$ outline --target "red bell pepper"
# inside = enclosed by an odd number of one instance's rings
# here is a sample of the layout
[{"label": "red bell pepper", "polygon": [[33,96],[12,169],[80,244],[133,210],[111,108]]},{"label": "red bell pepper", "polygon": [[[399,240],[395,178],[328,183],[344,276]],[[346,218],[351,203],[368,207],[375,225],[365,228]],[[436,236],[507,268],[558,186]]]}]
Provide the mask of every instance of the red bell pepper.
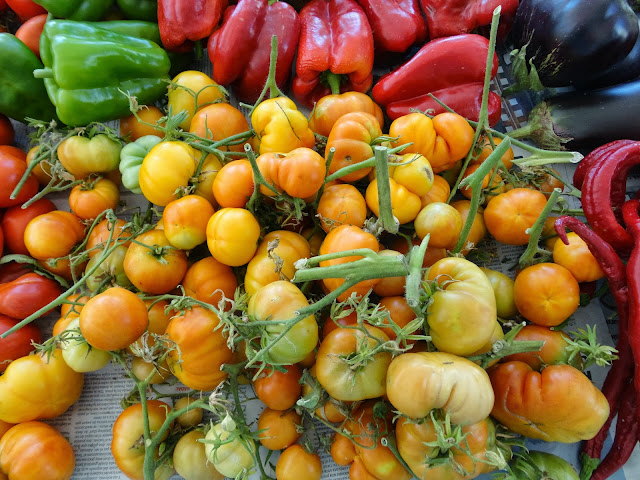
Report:
[{"label": "red bell pepper", "polygon": [[278,51],[275,78],[277,86],[283,91],[290,75],[300,32],[300,18],[292,6],[284,2],[277,1],[273,3],[267,0],[240,0],[237,5],[231,6],[225,12],[222,26],[210,38],[207,49],[209,57],[213,65],[213,79],[218,83],[225,86],[233,84],[234,92],[239,100],[254,103],[258,98],[268,77],[272,34],[278,37]]},{"label": "red bell pepper", "polygon": [[374,56],[374,45],[371,27],[364,11],[354,0],[313,0],[301,9],[300,16],[302,25],[301,29],[295,77],[292,86],[293,94],[297,100],[308,106],[312,106],[314,102],[331,93],[337,94],[349,91],[366,92],[371,87],[373,80],[372,72]]},{"label": "red bell pepper", "polygon": [[405,52],[411,45],[423,43],[427,36],[427,25],[417,0],[356,0],[365,12],[372,29],[376,51]]},{"label": "red bell pepper", "polygon": [[519,4],[519,0],[421,0],[421,4],[427,20],[430,38],[432,39],[485,30],[488,34],[488,28],[491,24],[493,11],[501,5],[500,20],[497,35],[497,42],[503,41],[512,27]]},{"label": "red bell pepper", "polygon": [[228,0],[158,0],[158,24],[163,45],[169,51],[184,51],[190,49],[193,42],[209,37],[219,22],[223,11],[228,4]]},{"label": "red bell pepper", "polygon": [[[372,95],[375,101],[386,108],[387,115],[393,120],[408,113],[412,107],[424,111],[431,108],[434,115],[446,110],[428,96],[431,93],[453,110],[471,120],[477,121],[479,116],[483,84],[488,53],[489,43],[485,37],[474,34],[463,34],[430,41],[421,48],[413,58],[395,70],[383,76],[373,88]],[[500,96],[490,91],[488,104],[490,125],[494,125],[499,121],[501,107]],[[492,69],[492,78],[498,72],[498,57],[494,54]]]}]

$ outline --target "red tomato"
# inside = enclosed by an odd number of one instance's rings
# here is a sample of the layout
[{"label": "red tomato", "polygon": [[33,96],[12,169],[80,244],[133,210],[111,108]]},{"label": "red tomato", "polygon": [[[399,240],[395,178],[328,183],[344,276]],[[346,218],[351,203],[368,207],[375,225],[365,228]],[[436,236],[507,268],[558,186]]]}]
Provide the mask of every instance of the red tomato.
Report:
[{"label": "red tomato", "polygon": [[24,209],[18,205],[7,209],[0,224],[3,232],[6,245],[11,252],[17,254],[30,255],[24,241],[24,232],[28,223],[34,218],[45,213],[51,212],[56,209],[55,204],[47,198],[41,198]]},{"label": "red tomato", "polygon": [[35,273],[26,273],[15,280],[0,285],[0,314],[8,316],[12,318],[23,319],[31,315],[45,306],[57,298],[62,294],[62,290],[59,284],[55,281]]},{"label": "red tomato", "polygon": [[302,387],[299,382],[301,377],[301,371],[296,364],[285,366],[287,373],[266,370],[262,372],[261,376],[254,380],[254,387],[257,397],[268,407],[275,410],[286,410],[294,406],[300,396]]},{"label": "red tomato", "polygon": [[15,132],[12,124],[8,117],[0,113],[0,145],[10,145],[14,142]]},{"label": "red tomato", "polygon": [[48,15],[46,14],[37,15],[25,21],[18,29],[14,35],[23,42],[36,56],[40,57],[40,38]]},{"label": "red tomato", "polygon": [[[33,349],[32,342],[37,343],[42,343],[42,334],[34,322],[19,329],[5,338],[0,338],[0,373],[4,372],[11,361],[29,354]],[[0,334],[2,334],[17,324],[20,320],[15,320],[0,314]]]},{"label": "red tomato", "polygon": [[22,21],[25,21],[32,17],[39,15],[46,14],[47,12],[45,8],[37,4],[31,0],[6,0],[6,2],[13,11],[19,16]]},{"label": "red tomato", "polygon": [[32,173],[28,176],[26,181],[14,199],[10,197],[15,188],[19,183],[27,168],[25,161],[26,153],[23,158],[13,150],[22,151],[13,147],[6,146],[0,149],[0,208],[10,207],[16,205],[20,205],[32,197],[37,193],[39,185],[36,177]]}]

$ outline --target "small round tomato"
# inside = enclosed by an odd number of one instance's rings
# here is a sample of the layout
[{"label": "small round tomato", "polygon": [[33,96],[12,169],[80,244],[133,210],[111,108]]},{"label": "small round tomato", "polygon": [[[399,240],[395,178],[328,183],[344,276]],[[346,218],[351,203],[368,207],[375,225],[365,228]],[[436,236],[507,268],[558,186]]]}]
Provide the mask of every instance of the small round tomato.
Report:
[{"label": "small round tomato", "polygon": [[572,231],[566,234],[569,241],[568,245],[561,241],[555,241],[553,249],[553,259],[554,263],[561,265],[569,270],[574,277],[579,283],[599,280],[604,277],[604,273],[600,267],[599,263],[589,249],[585,241]]},{"label": "small round tomato", "polygon": [[222,263],[212,257],[206,257],[190,265],[182,281],[182,285],[186,294],[199,300],[208,303],[217,307],[223,295],[228,299],[233,299],[238,283],[235,274],[230,266]]},{"label": "small round tomato", "polygon": [[[248,123],[244,115],[241,111],[227,103],[213,103],[208,105],[203,106],[197,110],[190,123],[189,131],[203,138],[207,138],[216,142],[223,140],[227,138],[250,130]],[[218,147],[220,150],[230,152],[244,152],[244,145],[240,143],[235,145],[223,146]]]},{"label": "small round tomato", "polygon": [[332,229],[344,224],[349,225],[353,225],[362,228],[366,219],[367,213],[367,206],[364,196],[353,185],[347,184],[336,184],[328,187],[324,189],[319,201],[317,208],[317,214],[320,219],[320,224],[324,231],[328,233]]},{"label": "small round tomato", "polygon": [[[479,206],[472,223],[472,225],[467,237],[465,246],[462,248],[461,253],[466,256],[472,249],[477,247],[480,241],[486,237],[487,231],[484,219],[484,209]],[[467,200],[458,200],[449,204],[461,214],[463,225],[466,223],[470,210],[471,202]]]},{"label": "small round tomato", "polygon": [[151,230],[137,236],[134,242],[129,246],[124,259],[124,272],[133,285],[141,291],[154,294],[162,294],[167,293],[173,289],[180,283],[186,272],[188,266],[186,253],[172,246],[162,230]]},{"label": "small round tomato", "polygon": [[14,35],[23,42],[37,57],[40,57],[40,38],[48,15],[45,13],[30,18],[21,25]]},{"label": "small round tomato", "polygon": [[[133,480],[142,480],[144,476],[143,470],[146,446],[144,440],[145,422],[142,405],[138,403],[128,407],[118,416],[113,425],[113,432],[111,444],[111,452],[118,468],[129,478]],[[158,432],[166,420],[167,415],[171,410],[170,405],[158,400],[147,400],[148,427],[151,432]],[[169,461],[165,461],[155,470],[154,480],[166,480],[174,474],[174,470]],[[156,461],[160,456],[159,449],[155,449],[154,456]],[[168,433],[169,429],[166,429],[165,438]]]},{"label": "small round tomato", "polygon": [[79,317],[71,320],[64,330],[66,333],[60,343],[63,358],[67,365],[75,371],[80,373],[96,371],[106,366],[111,361],[111,355],[107,352],[96,348],[89,345],[83,337],[79,330]]},{"label": "small round tomato", "polygon": [[146,380],[150,385],[161,384],[168,380],[172,375],[166,362],[163,362],[159,365],[152,362],[147,362],[142,358],[134,356],[131,361],[131,372],[139,381]]},{"label": "small round tomato", "polygon": [[493,289],[496,300],[497,315],[502,318],[506,319],[514,317],[517,313],[517,310],[514,299],[514,280],[502,273],[482,266],[481,269],[485,274],[489,280]]},{"label": "small round tomato", "polygon": [[[35,323],[30,323],[4,338],[0,338],[0,373],[4,372],[12,361],[27,355],[34,349],[33,343],[42,343],[42,334]],[[20,322],[4,315],[0,315],[0,334],[2,334]]]},{"label": "small round tomato", "polygon": [[106,210],[116,208],[120,199],[119,188],[113,181],[106,178],[101,178],[96,181],[90,181],[74,186],[69,195],[69,205],[72,212],[81,219],[86,220],[95,218]]},{"label": "small round tomato", "polygon": [[422,239],[428,234],[430,235],[429,242],[429,246],[437,248],[444,248],[451,250],[455,245],[460,235],[463,225],[463,221],[460,212],[450,205],[438,202],[433,202],[424,207],[418,214],[414,222],[415,229],[419,238]]},{"label": "small round tomato", "polygon": [[8,117],[0,113],[0,145],[9,145],[13,144],[14,140],[15,132],[12,124]]},{"label": "small round tomato", "polygon": [[110,351],[126,348],[143,334],[148,324],[148,314],[146,305],[136,294],[121,287],[112,287],[88,300],[80,312],[80,329],[87,342],[92,346],[101,350]]},{"label": "small round tomato", "polygon": [[205,450],[208,461],[212,463],[217,470],[226,477],[235,478],[240,476],[241,472],[248,472],[254,467],[255,461],[255,444],[253,440],[241,436],[236,428],[236,424],[228,415],[224,420],[214,425],[208,431],[205,436]]},{"label": "small round tomato", "polygon": [[346,466],[352,463],[354,460],[356,453],[355,447],[352,441],[347,437],[336,432],[333,437],[330,448],[330,454],[335,463],[341,466]]},{"label": "small round tomato", "polygon": [[6,2],[9,6],[18,16],[23,22],[35,16],[45,14],[48,12],[41,5],[37,4],[32,0],[6,0]]},{"label": "small round tomato", "polygon": [[216,202],[222,207],[228,207],[243,208],[251,197],[254,191],[254,184],[253,171],[249,160],[240,159],[229,162],[220,169],[213,181],[212,188]]},{"label": "small round tomato", "polygon": [[[119,239],[130,237],[129,229],[125,228],[126,222],[122,219],[118,219],[114,222],[105,219],[95,225],[88,235],[87,243],[85,248],[90,258],[100,253],[107,247],[107,242],[110,242],[108,246],[113,246],[114,242]],[[131,242],[126,242],[122,244],[127,247]]]},{"label": "small round tomato", "polygon": [[48,480],[70,480],[75,468],[75,455],[72,447],[65,437],[53,427],[42,422],[31,421],[16,425],[7,431],[0,439],[0,474],[6,473],[11,480],[33,479]]},{"label": "small round tomato", "polygon": [[322,464],[320,458],[317,454],[307,452],[300,444],[296,444],[289,447],[281,453],[276,465],[276,480],[296,480],[303,478],[306,480],[320,480],[322,475]]},{"label": "small round tomato", "polygon": [[430,203],[438,202],[442,203],[446,203],[450,194],[450,190],[451,188],[447,180],[440,175],[434,175],[432,188],[426,194],[421,196],[421,202],[423,208]]},{"label": "small round tomato", "polygon": [[151,135],[163,138],[165,133],[141,122],[145,122],[154,125],[165,115],[160,109],[152,105],[144,106],[137,112],[137,117],[133,114],[120,119],[120,135],[128,141],[133,142],[144,136]]},{"label": "small round tomato", "polygon": [[484,218],[488,232],[499,242],[509,245],[526,245],[529,241],[530,235],[528,231],[539,217],[547,202],[545,195],[539,191],[525,188],[516,188],[491,198],[484,212]]},{"label": "small round tomato", "polygon": [[[480,164],[485,161],[494,150],[487,136],[482,136],[477,143],[475,152],[479,150],[479,152],[476,156],[472,157],[471,164]],[[514,158],[514,153],[512,148],[510,148],[502,155],[501,160],[506,169],[511,169]],[[499,138],[493,138],[493,142],[496,148],[503,140]]]},{"label": "small round tomato", "polygon": [[205,437],[204,433],[199,430],[192,430],[181,437],[178,441],[173,452],[173,464],[177,474],[186,480],[223,480],[225,477],[215,469],[214,465],[206,459],[205,445],[202,441]]},{"label": "small round tomato", "polygon": [[209,219],[206,230],[207,244],[211,255],[222,263],[231,266],[241,266],[249,262],[256,252],[258,240],[260,236],[260,224],[250,211],[240,208],[222,208]]},{"label": "small round tomato", "polygon": [[84,226],[79,218],[73,213],[60,210],[55,210],[40,215],[29,221],[24,231],[24,242],[30,255],[35,258],[41,260],[63,257],[69,254],[74,246],[84,238]]},{"label": "small round tomato", "polygon": [[190,126],[192,119],[199,108],[206,105],[225,100],[225,90],[221,87],[210,77],[202,72],[194,70],[188,70],[180,73],[172,79],[168,94],[168,104],[174,116],[182,111],[186,111],[186,117],[178,126],[184,130],[188,130]]},{"label": "small round tomato", "polygon": [[208,221],[215,212],[209,201],[202,197],[197,195],[188,195],[172,201],[165,208],[162,215],[165,235],[167,239],[173,246],[182,250],[190,250],[206,241],[206,229]]},{"label": "small round tomato", "polygon": [[192,397],[187,396],[178,398],[174,404],[174,410],[178,411],[189,407],[191,408],[184,413],[178,416],[177,421],[184,428],[191,428],[196,426],[201,423],[203,416],[203,409],[199,407],[191,407],[189,406],[195,401]]},{"label": "small round tomato", "polygon": [[302,417],[293,410],[283,411],[277,410],[273,410],[267,407],[263,410],[258,419],[257,426],[260,443],[266,448],[270,450],[282,450],[297,442],[302,435]]},{"label": "small round tomato", "polygon": [[568,364],[580,369],[582,365],[582,358],[579,353],[571,358],[571,352],[568,350],[570,337],[560,330],[553,330],[549,327],[529,324],[523,327],[515,336],[515,340],[520,341],[543,341],[544,343],[540,350],[536,351],[514,354],[505,357],[503,361],[520,361],[526,363],[534,370],[539,371],[547,365],[564,364]]},{"label": "small round tomato", "polygon": [[2,174],[0,177],[0,208],[4,208],[22,204],[34,196],[38,191],[39,185],[37,179],[33,173],[29,174],[26,181],[18,193],[15,198],[11,198],[11,194],[17,186],[27,169],[27,165],[24,159],[19,155],[8,149],[13,147],[6,147],[0,151],[0,170]]},{"label": "small round tomato", "polygon": [[128,249],[123,245],[118,245],[111,253],[104,258],[100,255],[96,255],[91,257],[85,268],[85,274],[94,271],[86,278],[86,286],[90,292],[98,292],[103,289],[113,286],[130,287],[132,284],[128,278],[124,269],[124,260]]},{"label": "small round tomato", "polygon": [[[400,295],[404,295],[406,281],[405,277],[400,276],[398,277],[389,277],[383,278],[374,286],[373,291],[378,295],[385,297]],[[394,250],[385,249],[378,252],[378,256],[400,256],[403,254]]]},{"label": "small round tomato", "polygon": [[10,207],[5,211],[0,225],[4,236],[5,245],[12,253],[26,255],[30,255],[24,242],[24,232],[27,225],[32,219],[42,214],[50,212],[56,209],[55,204],[50,200],[46,198],[42,198],[33,203],[26,208],[19,206]]},{"label": "small round tomato", "polygon": [[[410,322],[416,318],[416,314],[408,304],[404,296],[402,295],[398,295],[396,296],[388,296],[380,299],[379,304],[382,309],[388,311],[390,319],[396,326],[403,328]],[[391,340],[395,340],[397,336],[393,329],[390,327],[379,327]],[[384,324],[390,324],[386,320]],[[411,340],[407,343],[414,343]]]},{"label": "small round tomato", "polygon": [[541,263],[523,269],[516,277],[514,285],[514,296],[515,304],[520,314],[528,320],[538,325],[547,326],[556,326],[563,322],[577,310],[580,300],[580,289],[578,283],[569,270],[557,264],[551,263]]},{"label": "small round tomato", "polygon": [[296,402],[300,397],[302,387],[299,382],[301,377],[301,370],[296,364],[284,366],[286,372],[266,370],[253,382],[254,389],[258,398],[269,408],[276,410],[286,410],[294,406]]}]

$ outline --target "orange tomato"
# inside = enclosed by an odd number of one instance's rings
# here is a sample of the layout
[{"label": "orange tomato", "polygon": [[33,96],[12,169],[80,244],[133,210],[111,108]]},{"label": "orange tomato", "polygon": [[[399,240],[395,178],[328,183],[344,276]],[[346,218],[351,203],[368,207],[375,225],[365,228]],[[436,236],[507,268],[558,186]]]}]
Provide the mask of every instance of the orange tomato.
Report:
[{"label": "orange tomato", "polygon": [[284,366],[286,372],[266,370],[253,382],[254,389],[258,398],[269,408],[276,410],[286,410],[294,406],[300,396],[302,387],[299,382],[301,375],[300,369],[296,364]]},{"label": "orange tomato", "polygon": [[320,480],[322,475],[322,466],[320,458],[317,454],[307,452],[300,444],[296,444],[289,447],[281,453],[276,465],[276,480],[298,480],[302,478],[306,480]]},{"label": "orange tomato", "polygon": [[15,36],[19,39],[38,57],[40,57],[40,38],[48,15],[45,13],[30,18],[21,25],[15,33]]},{"label": "orange tomato", "polygon": [[604,277],[604,273],[600,267],[599,263],[589,249],[586,243],[575,232],[566,233],[570,244],[566,245],[561,241],[555,241],[553,248],[553,259],[554,263],[561,265],[569,270],[574,277],[579,283],[599,280]]},{"label": "orange tomato", "polygon": [[[214,103],[202,107],[197,110],[190,123],[189,131],[203,138],[206,138],[217,142],[227,138],[250,130],[248,123],[244,115],[241,111],[227,103]],[[240,143],[238,144],[218,147],[220,150],[230,152],[244,152],[244,144]]]},{"label": "orange tomato", "polygon": [[84,220],[93,219],[102,213],[107,210],[116,208],[120,199],[119,188],[114,182],[106,178],[101,178],[96,181],[90,181],[74,186],[69,195],[69,205],[71,209],[79,218]]},{"label": "orange tomato", "polygon": [[223,295],[228,299],[233,299],[238,283],[235,274],[230,266],[222,263],[212,257],[206,257],[190,265],[182,281],[182,285],[186,294],[199,300],[208,303],[217,307]]},{"label": "orange tomato", "polygon": [[429,242],[429,247],[452,249],[455,245],[461,233],[463,225],[463,221],[460,212],[450,205],[445,203],[433,202],[421,209],[414,222],[414,226],[418,237],[422,239],[428,234],[430,235]]},{"label": "orange tomato", "polygon": [[223,166],[218,172],[213,181],[212,186],[213,194],[217,203],[222,207],[226,207],[243,208],[251,197],[254,191],[254,185],[253,172],[250,161],[242,159],[232,161]]},{"label": "orange tomato", "polygon": [[484,212],[484,218],[488,232],[499,242],[510,245],[526,245],[529,241],[530,236],[527,232],[533,225],[546,205],[547,199],[544,194],[536,190],[524,188],[517,188],[500,194],[490,200]]},{"label": "orange tomato", "polygon": [[142,137],[148,135],[154,135],[164,139],[164,133],[149,125],[144,124],[147,123],[153,125],[157,124],[158,120],[166,115],[160,109],[152,105],[148,106],[143,106],[137,113],[137,117],[132,114],[124,118],[120,119],[120,135],[128,141],[133,142]]},{"label": "orange tomato", "polygon": [[286,411],[274,410],[267,407],[263,410],[258,419],[257,426],[259,432],[259,442],[266,448],[270,450],[281,450],[286,448],[298,441],[302,434],[302,417],[293,410]]},{"label": "orange tomato", "polygon": [[171,202],[166,206],[162,214],[165,236],[171,245],[182,250],[190,250],[206,241],[206,227],[210,218],[215,212],[209,201],[203,197],[196,195],[187,195]]},{"label": "orange tomato", "polygon": [[367,213],[367,206],[364,196],[353,185],[347,184],[336,184],[328,187],[324,189],[319,201],[317,208],[317,215],[319,216],[322,229],[327,233],[338,226],[343,225],[353,225],[362,228],[366,219]]}]

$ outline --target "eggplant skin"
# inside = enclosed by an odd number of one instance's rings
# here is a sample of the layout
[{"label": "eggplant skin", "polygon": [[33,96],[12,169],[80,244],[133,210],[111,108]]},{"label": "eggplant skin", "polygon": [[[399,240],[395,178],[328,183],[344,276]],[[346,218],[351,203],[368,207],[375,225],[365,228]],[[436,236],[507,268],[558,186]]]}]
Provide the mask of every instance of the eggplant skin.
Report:
[{"label": "eggplant skin", "polygon": [[514,48],[526,46],[527,62],[531,59],[537,70],[541,81],[547,87],[574,86],[579,78],[581,83],[606,70],[626,57],[634,46],[639,34],[639,28],[636,15],[625,0],[521,0],[511,32]]}]

